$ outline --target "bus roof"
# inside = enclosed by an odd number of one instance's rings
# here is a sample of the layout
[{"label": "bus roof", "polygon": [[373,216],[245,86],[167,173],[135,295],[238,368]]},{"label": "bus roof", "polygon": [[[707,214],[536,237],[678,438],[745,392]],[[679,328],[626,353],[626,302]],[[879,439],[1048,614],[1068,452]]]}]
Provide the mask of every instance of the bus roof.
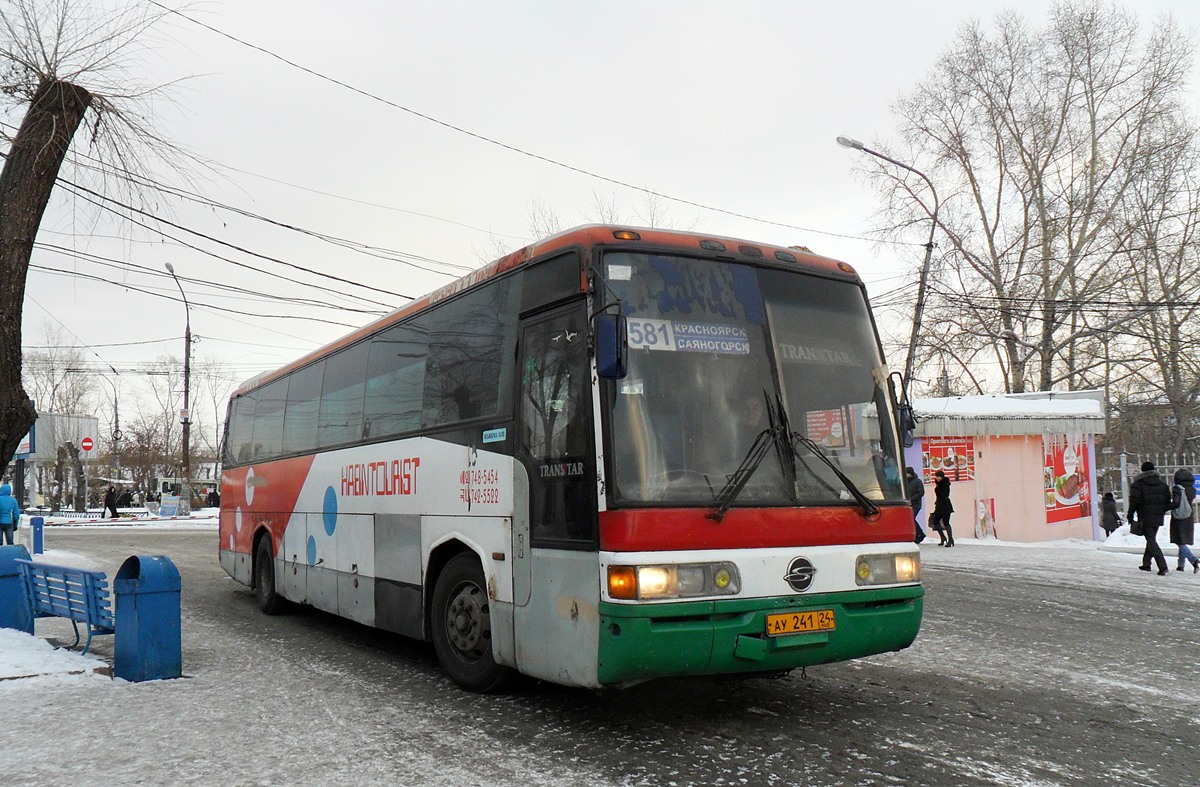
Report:
[{"label": "bus roof", "polygon": [[540,240],[508,254],[432,292],[413,300],[364,326],[275,370],[261,373],[242,383],[231,396],[236,397],[255,389],[342,347],[347,346],[404,318],[494,277],[522,266],[533,260],[574,246],[595,247],[632,245],[705,254],[752,262],[769,258],[813,271],[857,278],[854,268],[843,262],[815,254],[805,247],[780,247],[723,236],[662,229],[597,224],[579,226]]}]

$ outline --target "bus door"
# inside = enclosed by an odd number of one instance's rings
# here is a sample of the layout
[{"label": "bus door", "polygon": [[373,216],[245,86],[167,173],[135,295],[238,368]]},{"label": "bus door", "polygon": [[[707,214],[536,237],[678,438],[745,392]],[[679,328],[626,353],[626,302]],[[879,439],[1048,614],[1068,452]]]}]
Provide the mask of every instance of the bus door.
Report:
[{"label": "bus door", "polygon": [[526,319],[522,324],[516,452],[528,478],[529,547],[520,558],[520,527],[514,527],[514,633],[517,667],[527,675],[589,684],[595,683],[598,631],[597,492],[586,307],[582,301]]}]

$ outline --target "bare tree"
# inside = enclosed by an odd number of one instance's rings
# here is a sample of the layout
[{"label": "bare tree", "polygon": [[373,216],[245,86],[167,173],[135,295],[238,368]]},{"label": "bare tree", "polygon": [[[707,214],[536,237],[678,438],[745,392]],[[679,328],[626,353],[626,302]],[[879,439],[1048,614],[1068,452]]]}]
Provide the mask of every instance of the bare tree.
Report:
[{"label": "bare tree", "polygon": [[220,459],[227,406],[230,394],[237,385],[227,365],[217,358],[204,357],[193,363],[192,372],[193,383],[196,387],[196,401],[204,401],[205,408],[195,407],[197,418],[193,419],[192,434],[197,449],[211,457]]},{"label": "bare tree", "polygon": [[1184,155],[1159,156],[1151,163],[1146,176],[1127,198],[1126,219],[1130,226],[1131,248],[1119,289],[1120,299],[1111,305],[1123,325],[1117,339],[1123,349],[1115,364],[1130,381],[1126,399],[1156,402],[1158,406],[1141,410],[1167,426],[1162,438],[1142,447],[1176,453],[1186,450],[1187,438],[1200,418],[1200,330],[1200,253],[1197,249],[1200,232],[1200,152],[1190,148]]},{"label": "bare tree", "polygon": [[146,153],[168,161],[178,160],[177,150],[146,125],[139,109],[158,89],[134,83],[125,64],[150,26],[172,11],[160,6],[134,5],[109,11],[85,0],[10,0],[0,8],[0,67],[3,79],[0,92],[27,111],[11,143],[0,177],[0,312],[6,316],[0,323],[0,475],[34,420],[34,406],[22,385],[21,326],[26,277],[34,240],[75,132],[87,117],[93,151],[121,179],[121,173],[144,171],[138,162]]},{"label": "bare tree", "polygon": [[[1180,107],[1192,54],[1190,46],[1170,20],[1158,22],[1144,36],[1135,16],[1095,2],[1065,2],[1053,6],[1047,27],[1037,31],[1013,13],[1000,15],[991,34],[977,23],[966,26],[938,61],[931,77],[895,105],[906,149],[895,157],[916,162],[933,178],[942,197],[939,225],[940,254],[932,274],[927,325],[918,353],[924,361],[945,351],[971,366],[991,362],[1002,370],[1007,391],[1077,387],[1103,375],[1096,353],[1101,338],[1120,328],[1128,313],[1108,319],[1089,304],[1109,297],[1128,271],[1137,228],[1126,216],[1129,197],[1156,157],[1181,155],[1194,135]],[[901,237],[916,222],[929,222],[928,204],[894,168],[879,167],[874,174],[883,188],[888,230]]]},{"label": "bare tree", "polygon": [[77,348],[69,347],[65,333],[58,327],[48,324],[43,329],[45,348],[24,353],[23,385],[41,411],[71,414],[79,414],[83,412],[84,403],[95,390],[92,378],[85,374],[79,374],[85,363],[84,353]]}]

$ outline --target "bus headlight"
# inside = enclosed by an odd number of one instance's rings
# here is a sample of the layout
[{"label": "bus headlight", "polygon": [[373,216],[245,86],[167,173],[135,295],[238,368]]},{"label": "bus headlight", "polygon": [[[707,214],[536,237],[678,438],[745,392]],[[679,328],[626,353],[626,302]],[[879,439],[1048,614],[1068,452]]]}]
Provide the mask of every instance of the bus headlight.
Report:
[{"label": "bus headlight", "polygon": [[740,589],[740,580],[736,566],[730,562],[701,563],[634,566],[608,566],[607,573],[609,596],[615,599],[631,600],[685,598],[737,594]]},{"label": "bus headlight", "polygon": [[857,558],[855,573],[856,584],[860,586],[908,583],[919,582],[921,574],[919,553],[901,553],[899,554],[883,554],[861,555]]}]

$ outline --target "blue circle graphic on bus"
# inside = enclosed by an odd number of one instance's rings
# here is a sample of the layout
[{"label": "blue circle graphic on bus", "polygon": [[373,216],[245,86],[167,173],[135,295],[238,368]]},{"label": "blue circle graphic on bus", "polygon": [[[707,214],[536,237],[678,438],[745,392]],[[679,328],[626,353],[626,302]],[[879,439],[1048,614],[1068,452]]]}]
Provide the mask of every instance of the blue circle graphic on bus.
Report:
[{"label": "blue circle graphic on bus", "polygon": [[307,541],[307,563],[311,566],[316,564],[316,544],[315,537],[310,535]]},{"label": "blue circle graphic on bus", "polygon": [[323,516],[324,529],[329,536],[333,535],[336,527],[337,517],[337,496],[333,486],[328,486],[324,495]]}]

